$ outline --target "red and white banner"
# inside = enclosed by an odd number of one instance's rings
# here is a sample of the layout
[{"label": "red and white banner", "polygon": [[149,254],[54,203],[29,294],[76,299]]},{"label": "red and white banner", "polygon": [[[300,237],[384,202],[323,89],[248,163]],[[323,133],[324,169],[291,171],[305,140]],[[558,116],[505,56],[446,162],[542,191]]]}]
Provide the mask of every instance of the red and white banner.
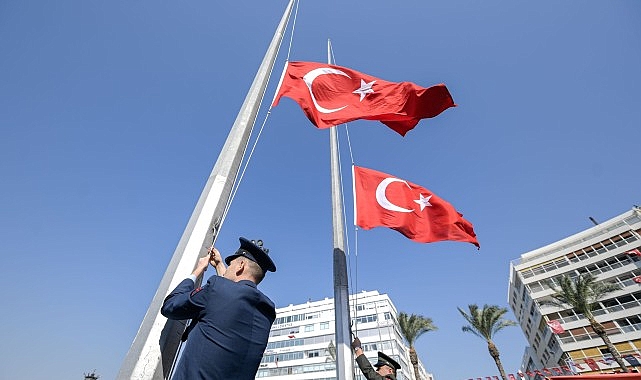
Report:
[{"label": "red and white banner", "polygon": [[641,250],[638,248],[637,248],[624,252],[627,254],[635,256],[641,256]]},{"label": "red and white banner", "polygon": [[560,334],[565,332],[564,328],[562,326],[558,320],[551,320],[547,322],[547,324],[551,329],[554,334]]}]

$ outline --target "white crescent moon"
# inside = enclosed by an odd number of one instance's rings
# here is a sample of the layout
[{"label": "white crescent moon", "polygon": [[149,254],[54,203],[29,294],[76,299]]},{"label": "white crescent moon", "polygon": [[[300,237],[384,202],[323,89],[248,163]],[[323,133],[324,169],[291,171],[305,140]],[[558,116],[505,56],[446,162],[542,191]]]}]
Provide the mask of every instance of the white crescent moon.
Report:
[{"label": "white crescent moon", "polygon": [[347,107],[347,105],[339,108],[333,109],[327,109],[323,107],[318,104],[312,90],[312,83],[318,76],[323,75],[333,74],[342,75],[351,78],[347,74],[337,69],[327,67],[323,68],[319,68],[312,70],[303,76],[303,79],[307,86],[311,96],[313,102],[317,110],[322,113],[331,113],[339,111]]},{"label": "white crescent moon", "polygon": [[385,193],[388,185],[394,182],[400,182],[405,183],[410,188],[406,181],[396,178],[386,178],[377,186],[376,193],[376,199],[380,206],[386,209],[391,211],[404,212],[412,212],[412,209],[406,209],[396,205],[390,202],[386,197]]}]

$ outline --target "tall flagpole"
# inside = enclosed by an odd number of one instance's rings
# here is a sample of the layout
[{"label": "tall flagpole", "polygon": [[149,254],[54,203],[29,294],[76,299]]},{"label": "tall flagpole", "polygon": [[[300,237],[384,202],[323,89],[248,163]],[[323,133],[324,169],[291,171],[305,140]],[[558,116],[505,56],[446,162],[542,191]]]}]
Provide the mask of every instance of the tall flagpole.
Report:
[{"label": "tall flagpole", "polygon": [[[351,348],[348,281],[345,249],[343,207],[341,195],[340,174],[338,151],[337,127],[330,128],[330,153],[333,225],[333,269],[334,291],[335,321],[336,356],[337,380],[354,380],[353,367],[353,356]],[[331,41],[328,40],[328,63],[332,65],[331,50]]]},{"label": "tall flagpole", "polygon": [[180,339],[185,327],[185,321],[168,320],[159,313],[165,296],[191,273],[199,258],[205,255],[214,240],[225,210],[230,198],[233,185],[237,177],[265,90],[295,1],[289,0],[288,4],[266,53],[210,175],[152,301],[117,376],[119,380],[133,379],[142,380],[159,380],[168,378],[173,364],[179,351]]}]

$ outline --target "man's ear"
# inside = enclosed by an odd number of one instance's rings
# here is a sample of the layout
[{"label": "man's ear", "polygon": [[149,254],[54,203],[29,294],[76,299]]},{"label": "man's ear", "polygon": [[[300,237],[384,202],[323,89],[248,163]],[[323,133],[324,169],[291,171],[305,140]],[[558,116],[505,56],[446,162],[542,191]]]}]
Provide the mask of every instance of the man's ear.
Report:
[{"label": "man's ear", "polygon": [[244,272],[245,267],[246,263],[244,258],[240,260],[238,267],[236,271],[236,274],[239,275]]}]

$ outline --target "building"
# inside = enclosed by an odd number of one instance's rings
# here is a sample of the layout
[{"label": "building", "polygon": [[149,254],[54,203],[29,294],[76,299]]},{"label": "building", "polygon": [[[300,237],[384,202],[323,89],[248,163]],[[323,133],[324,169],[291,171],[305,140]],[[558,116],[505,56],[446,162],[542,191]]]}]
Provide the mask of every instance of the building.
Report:
[{"label": "building", "polygon": [[[289,306],[276,309],[277,315],[271,330],[268,344],[256,376],[257,379],[289,380],[336,380],[335,351],[335,324],[334,299],[325,298],[324,300]],[[375,363],[377,359],[377,352],[382,351],[397,361],[402,367],[397,376],[398,380],[414,380],[414,371],[409,359],[409,348],[405,345],[400,332],[397,317],[397,311],[389,297],[376,291],[368,291],[350,296],[350,315],[352,319],[352,329],[361,341],[363,349],[370,362]],[[433,380],[432,376],[426,372],[419,361],[419,368],[423,379]],[[356,380],[365,380],[354,361]]]},{"label": "building", "polygon": [[[611,360],[603,342],[592,330],[588,322],[581,314],[577,315],[572,308],[563,309],[555,306],[541,305],[541,301],[553,294],[546,282],[566,274],[571,276],[589,273],[597,276],[597,280],[618,283],[622,289],[609,294],[598,305],[594,313],[596,320],[604,326],[610,339],[617,349],[632,367],[636,361],[641,361],[641,269],[641,208],[635,206],[632,210],[571,236],[541,248],[522,254],[520,259],[511,263],[508,296],[508,301],[529,343],[524,356],[522,371],[565,366],[579,373],[615,371],[619,366]],[[564,331],[554,334],[549,325],[560,325]]]}]

